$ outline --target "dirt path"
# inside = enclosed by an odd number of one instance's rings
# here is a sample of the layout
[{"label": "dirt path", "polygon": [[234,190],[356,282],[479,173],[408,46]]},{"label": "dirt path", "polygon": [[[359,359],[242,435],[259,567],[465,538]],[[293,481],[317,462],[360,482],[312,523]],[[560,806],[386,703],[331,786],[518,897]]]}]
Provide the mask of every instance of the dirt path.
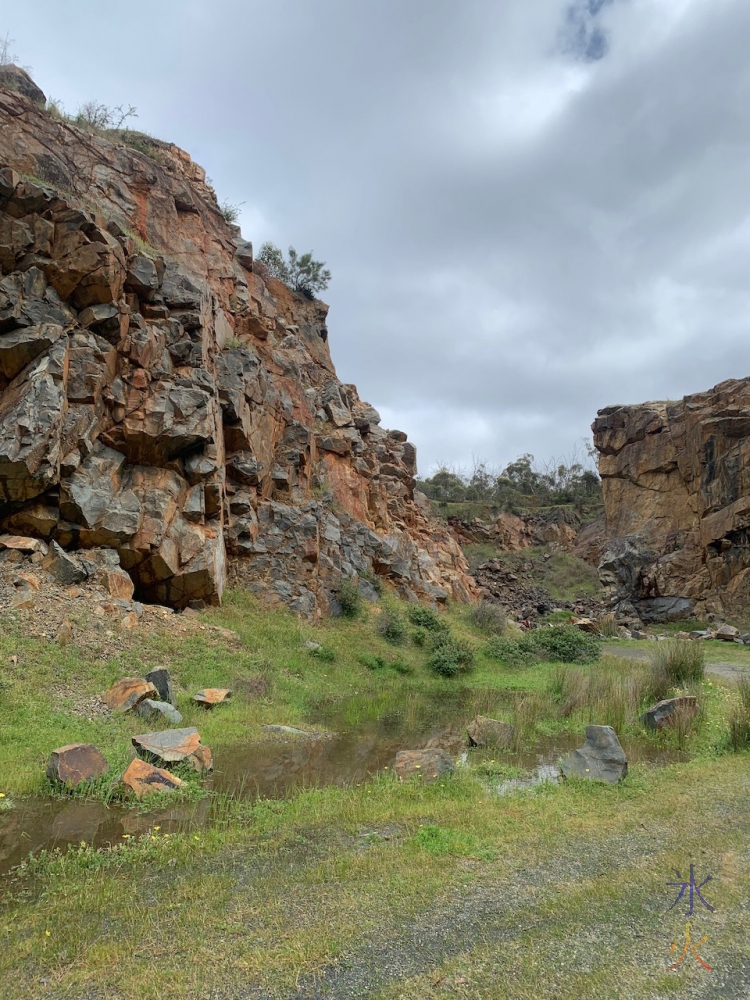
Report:
[{"label": "dirt path", "polygon": [[[604,886],[628,869],[636,882],[648,871],[660,868],[657,858],[669,845],[665,831],[635,833],[594,842],[587,838],[561,845],[559,853],[536,867],[519,869],[503,880],[484,877],[477,871],[477,881],[460,892],[453,892],[411,923],[393,926],[387,935],[362,941],[358,948],[322,970],[318,976],[304,980],[292,995],[255,991],[211,994],[217,1000],[373,1000],[409,1000],[427,997],[528,997],[513,968],[520,954],[540,945],[548,971],[542,996],[568,996],[575,972],[595,967],[611,951],[625,951],[627,962],[662,970],[668,962],[670,929],[665,928],[665,915],[656,884],[650,899],[647,888],[632,908],[591,904],[579,918],[565,922],[565,933],[561,935],[561,919],[550,905],[560,893],[581,891],[594,880]],[[746,1000],[750,993],[750,962],[727,939],[720,951],[711,955],[722,977],[695,977],[682,983],[679,996],[685,1000]],[[472,972],[486,964],[485,952],[488,944],[493,955],[491,977],[501,992],[487,993],[478,975],[471,990]],[[461,955],[466,975],[441,978],[441,965]],[[630,986],[623,993],[614,978],[607,996],[631,999]],[[750,810],[741,818],[746,835],[750,835]],[[666,994],[648,991],[637,995],[655,1000]],[[565,993],[545,992],[559,985]],[[480,952],[475,964],[473,950]]]}]

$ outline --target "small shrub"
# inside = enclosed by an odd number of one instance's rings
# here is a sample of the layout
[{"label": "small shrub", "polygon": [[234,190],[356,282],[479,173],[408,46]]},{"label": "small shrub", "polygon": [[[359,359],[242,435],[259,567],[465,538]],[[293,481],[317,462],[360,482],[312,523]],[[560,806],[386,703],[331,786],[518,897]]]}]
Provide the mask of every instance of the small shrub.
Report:
[{"label": "small shrub", "polygon": [[383,583],[380,577],[371,570],[365,570],[360,573],[360,578],[368,582],[379,596],[382,596],[383,592]]},{"label": "small shrub", "polygon": [[597,633],[604,638],[620,638],[619,628],[616,623],[614,614],[601,614],[596,621]]},{"label": "small shrub", "polygon": [[345,617],[354,618],[361,614],[363,600],[360,594],[356,584],[353,580],[349,579],[342,582],[336,594],[339,603],[341,607],[342,613]]},{"label": "small shrub", "polygon": [[386,668],[386,662],[384,658],[380,656],[368,655],[362,655],[357,658],[359,663],[372,671]]},{"label": "small shrub", "polygon": [[660,642],[650,656],[652,667],[657,676],[661,674],[667,677],[671,686],[680,687],[686,684],[695,684],[700,682],[704,679],[705,671],[705,652],[700,641],[675,639]]},{"label": "small shrub", "polygon": [[500,636],[506,628],[507,618],[505,611],[500,605],[489,601],[484,601],[471,607],[468,616],[470,623],[487,634]]},{"label": "small shrub", "polygon": [[474,651],[469,645],[453,637],[448,633],[437,633],[433,635],[431,644],[433,652],[428,661],[428,667],[440,676],[451,677],[468,670],[473,666],[474,658]]},{"label": "small shrub", "polygon": [[300,255],[293,247],[289,247],[287,261],[280,249],[270,242],[266,242],[261,247],[255,259],[260,262],[266,273],[288,285],[292,289],[303,294],[310,299],[314,299],[317,292],[325,290],[330,282],[331,275],[322,262],[313,260],[312,252]]},{"label": "small shrub", "polygon": [[136,131],[124,130],[119,137],[120,141],[125,145],[147,156],[154,161],[163,165],[165,160],[163,153],[156,142],[151,137],[144,133]]},{"label": "small shrub", "polygon": [[121,131],[125,123],[129,118],[138,117],[136,108],[132,105],[128,106],[121,105],[111,107],[97,101],[92,100],[80,105],[74,120],[79,125],[94,131]]},{"label": "small shrub", "polygon": [[377,631],[386,641],[393,645],[402,645],[406,640],[407,633],[405,624],[400,615],[392,611],[384,611],[380,616],[377,625]]},{"label": "small shrub", "polygon": [[519,644],[522,649],[530,649],[538,652],[543,659],[570,663],[585,663],[597,661],[601,654],[600,641],[594,636],[568,624],[559,626],[545,627],[530,631],[522,638]]},{"label": "small shrub", "polygon": [[407,616],[411,624],[422,628],[432,633],[439,632],[448,632],[448,626],[433,609],[423,605],[414,605],[408,611]]},{"label": "small shrub", "polygon": [[424,627],[419,627],[414,630],[412,634],[412,642],[419,647],[424,647],[427,645],[429,637],[429,633]]},{"label": "small shrub", "polygon": [[332,650],[321,646],[320,648],[310,650],[310,655],[323,662],[333,662],[336,658],[336,653]]},{"label": "small shrub", "polygon": [[227,223],[233,225],[237,223],[239,219],[242,206],[244,202],[236,204],[231,203],[225,200],[219,207],[221,213]]},{"label": "small shrub", "polygon": [[485,648],[485,652],[488,657],[505,663],[512,666],[528,665],[538,660],[538,656],[532,649],[522,648],[518,641],[498,635],[490,640]]},{"label": "small shrub", "polygon": [[394,671],[401,675],[407,675],[413,673],[412,667],[400,658],[393,661],[390,665]]}]

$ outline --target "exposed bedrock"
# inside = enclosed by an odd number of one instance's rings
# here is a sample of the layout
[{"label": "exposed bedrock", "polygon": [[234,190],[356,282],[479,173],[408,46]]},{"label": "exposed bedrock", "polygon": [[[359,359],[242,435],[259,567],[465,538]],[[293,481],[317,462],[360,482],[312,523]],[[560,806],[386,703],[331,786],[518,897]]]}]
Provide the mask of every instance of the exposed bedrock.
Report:
[{"label": "exposed bedrock", "polygon": [[705,392],[689,396],[680,401],[608,407],[599,412],[593,428],[603,486],[608,538],[600,564],[600,578],[614,600],[633,607],[643,620],[673,620],[697,614],[735,612],[747,608],[750,590],[750,379],[728,380]]},{"label": "exposed bedrock", "polygon": [[337,379],[328,348],[327,306],[253,273],[252,248],[224,219],[202,169],[177,147],[147,137],[92,134],[46,112],[36,91],[10,74],[12,89],[0,90],[0,531],[43,539],[65,551],[103,549],[116,552],[140,599],[182,607],[195,600],[219,601],[227,578],[307,615],[326,613],[343,578],[377,573],[412,598],[472,600],[477,592],[459,546],[447,529],[430,517],[428,504],[415,492],[416,452],[404,433],[382,429],[378,413]]}]

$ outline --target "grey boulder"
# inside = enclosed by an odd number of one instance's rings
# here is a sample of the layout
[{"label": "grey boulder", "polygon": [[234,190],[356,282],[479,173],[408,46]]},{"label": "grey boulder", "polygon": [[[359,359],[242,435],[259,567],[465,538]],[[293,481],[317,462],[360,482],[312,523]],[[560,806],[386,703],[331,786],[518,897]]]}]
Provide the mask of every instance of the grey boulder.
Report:
[{"label": "grey boulder", "polygon": [[614,729],[610,726],[588,725],[586,729],[586,740],[582,747],[574,751],[561,762],[561,771],[566,778],[577,777],[603,781],[614,784],[626,778],[628,767],[627,759]]},{"label": "grey boulder", "polygon": [[178,725],[184,720],[181,714],[172,704],[165,701],[158,701],[151,699],[145,699],[138,704],[136,710],[137,714],[145,718],[152,718],[161,715],[171,723]]}]

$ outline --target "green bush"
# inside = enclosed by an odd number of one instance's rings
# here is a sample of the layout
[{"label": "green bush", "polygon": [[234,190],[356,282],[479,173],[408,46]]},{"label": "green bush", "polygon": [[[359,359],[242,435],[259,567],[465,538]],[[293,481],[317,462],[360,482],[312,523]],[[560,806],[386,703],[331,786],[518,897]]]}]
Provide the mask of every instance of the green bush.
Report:
[{"label": "green bush", "polygon": [[349,579],[342,582],[336,593],[336,596],[341,607],[342,614],[346,617],[355,618],[360,614],[362,607],[362,598],[356,584],[353,580]]},{"label": "green bush", "polygon": [[539,656],[534,650],[527,648],[522,648],[518,641],[498,635],[490,640],[485,648],[486,656],[513,666],[527,665],[538,660]]},{"label": "green bush", "polygon": [[333,662],[336,658],[336,654],[333,650],[323,647],[310,650],[310,655],[324,662]]},{"label": "green bush", "polygon": [[399,658],[390,663],[390,665],[394,671],[401,675],[407,675],[413,673],[412,667],[404,661]]},{"label": "green bush", "polygon": [[280,249],[270,242],[266,242],[261,247],[256,258],[270,275],[310,299],[314,299],[317,292],[325,290],[330,282],[331,275],[322,262],[313,260],[312,252],[299,255],[293,247],[289,247],[287,261]]},{"label": "green bush", "polygon": [[414,605],[409,610],[407,614],[410,623],[426,630],[431,633],[448,631],[448,626],[433,609],[423,605]]},{"label": "green bush", "polygon": [[507,616],[503,608],[498,604],[488,601],[483,601],[471,607],[468,616],[469,622],[482,631],[490,635],[501,636],[507,625]]},{"label": "green bush", "polygon": [[571,625],[561,625],[557,626],[544,627],[527,632],[518,643],[521,649],[539,653],[540,659],[570,663],[587,663],[597,661],[601,655],[601,643],[596,637]]},{"label": "green bush", "polygon": [[425,647],[428,643],[430,633],[424,627],[417,627],[412,634],[412,642],[419,647]]},{"label": "green bush", "polygon": [[679,687],[689,683],[698,683],[704,679],[705,671],[705,653],[701,642],[697,641],[676,639],[659,642],[651,655],[651,662],[653,670],[656,675],[665,675],[671,686]]},{"label": "green bush", "polygon": [[474,662],[474,651],[468,644],[455,638],[447,632],[433,634],[431,643],[432,653],[428,661],[428,667],[436,673],[442,676],[451,677],[471,669]]},{"label": "green bush", "polygon": [[405,624],[400,615],[393,611],[385,611],[381,614],[377,624],[377,631],[386,641],[393,645],[402,645],[406,641],[407,633]]},{"label": "green bush", "polygon": [[366,655],[362,655],[358,658],[358,662],[370,670],[375,670],[384,669],[386,666],[386,662],[384,658],[380,656]]}]

